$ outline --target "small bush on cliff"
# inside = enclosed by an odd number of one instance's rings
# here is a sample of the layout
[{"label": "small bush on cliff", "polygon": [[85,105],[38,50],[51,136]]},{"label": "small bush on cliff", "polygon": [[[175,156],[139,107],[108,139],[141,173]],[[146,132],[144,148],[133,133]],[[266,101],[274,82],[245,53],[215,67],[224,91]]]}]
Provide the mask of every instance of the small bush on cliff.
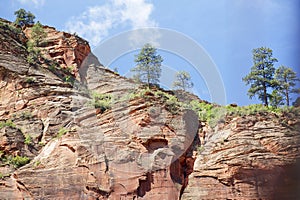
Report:
[{"label": "small bush on cliff", "polygon": [[14,128],[17,126],[10,120],[8,120],[4,122],[0,122],[0,129],[4,127],[10,127]]},{"label": "small bush on cliff", "polygon": [[27,53],[28,51],[27,61],[29,64],[33,64],[37,62],[41,56],[41,52],[35,45],[32,41],[28,41],[27,44]]},{"label": "small bush on cliff", "polygon": [[28,157],[24,156],[20,156],[4,155],[5,156],[1,156],[1,161],[3,164],[4,165],[11,165],[15,168],[18,168],[30,162],[30,159]]},{"label": "small bush on cliff", "polygon": [[42,24],[38,21],[31,29],[31,39],[32,39],[35,46],[38,47],[43,43],[45,42],[45,38],[47,37],[47,33],[44,30]]},{"label": "small bush on cliff", "polygon": [[176,97],[172,95],[166,95],[167,99],[165,103],[166,107],[167,110],[173,114],[178,114],[179,110],[180,112],[181,106],[181,105],[177,98],[178,97]]},{"label": "small bush on cliff", "polygon": [[208,103],[196,101],[197,100],[194,100],[190,102],[189,107],[193,110],[198,114],[199,120],[204,121],[210,121],[208,120],[212,118],[212,113],[213,105]]},{"label": "small bush on cliff", "polygon": [[10,161],[10,165],[11,164],[16,168],[18,168],[25,165],[30,162],[30,159],[28,157],[24,156],[25,157],[21,156],[14,156],[16,157],[12,157]]},{"label": "small bush on cliff", "polygon": [[31,144],[32,140],[31,136],[28,134],[27,135],[26,133],[25,138],[24,144],[29,145]]},{"label": "small bush on cliff", "polygon": [[101,114],[102,113],[111,108],[112,100],[112,95],[108,94],[101,94],[96,92],[92,92],[92,100],[88,103],[92,106],[101,110]]},{"label": "small bush on cliff", "polygon": [[70,131],[70,130],[63,127],[61,127],[58,132],[57,137],[58,138],[60,138],[64,135]]},{"label": "small bush on cliff", "polygon": [[167,110],[173,114],[178,114],[178,113],[181,109],[183,107],[183,103],[179,101],[177,97],[166,92],[160,90],[154,91],[147,87],[148,88],[143,89],[139,89],[130,93],[129,95],[129,99],[131,100],[137,98],[143,98],[147,100],[156,99],[158,99],[162,105],[164,105],[166,109]]},{"label": "small bush on cliff", "polygon": [[8,22],[3,21],[2,22],[0,18],[0,29],[4,30],[6,33],[6,31],[14,33],[15,35],[19,35],[22,31],[21,28],[19,28]]}]

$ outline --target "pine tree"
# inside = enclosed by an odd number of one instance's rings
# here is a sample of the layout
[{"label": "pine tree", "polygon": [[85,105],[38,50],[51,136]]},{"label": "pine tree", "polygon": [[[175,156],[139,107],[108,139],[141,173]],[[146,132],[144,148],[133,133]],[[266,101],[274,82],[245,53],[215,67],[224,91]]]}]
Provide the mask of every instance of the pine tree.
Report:
[{"label": "pine tree", "polygon": [[131,70],[131,71],[135,73],[134,77],[140,81],[146,82],[149,87],[150,85],[151,84],[157,84],[159,83],[159,79],[161,75],[161,64],[163,60],[161,56],[157,54],[156,49],[156,48],[149,44],[145,44],[141,50],[139,54],[135,55],[135,62],[137,63],[136,67]]},{"label": "pine tree", "polygon": [[298,82],[299,80],[299,79],[294,71],[290,68],[283,66],[281,66],[276,70],[275,75],[275,81],[277,85],[277,89],[279,93],[283,97],[285,101],[287,106],[291,105],[290,104],[290,94],[293,93],[300,93],[300,90],[295,88],[297,80]]},{"label": "pine tree", "polygon": [[193,83],[192,83],[190,74],[188,72],[184,71],[180,71],[176,73],[176,79],[173,83],[173,87],[179,89],[186,90],[193,87]]},{"label": "pine tree", "polygon": [[34,23],[35,16],[29,11],[28,13],[27,11],[23,9],[20,9],[14,12],[14,13],[16,17],[16,19],[14,23],[22,27],[26,25],[33,25]]},{"label": "pine tree", "polygon": [[279,90],[273,90],[272,94],[271,92],[270,101],[270,105],[274,107],[277,107],[284,104],[282,95],[277,91]]},{"label": "pine tree", "polygon": [[245,77],[243,79],[244,83],[245,81],[247,86],[248,85],[250,84],[250,89],[248,90],[248,94],[250,98],[253,98],[253,96],[257,95],[260,100],[262,101],[265,106],[268,106],[268,101],[271,96],[268,92],[268,88],[273,88],[274,86],[274,81],[273,79],[275,70],[274,66],[274,62],[278,62],[276,58],[272,57],[272,51],[270,48],[262,47],[261,48],[257,48],[252,50],[253,56],[253,60],[254,64],[251,68],[251,72]]}]

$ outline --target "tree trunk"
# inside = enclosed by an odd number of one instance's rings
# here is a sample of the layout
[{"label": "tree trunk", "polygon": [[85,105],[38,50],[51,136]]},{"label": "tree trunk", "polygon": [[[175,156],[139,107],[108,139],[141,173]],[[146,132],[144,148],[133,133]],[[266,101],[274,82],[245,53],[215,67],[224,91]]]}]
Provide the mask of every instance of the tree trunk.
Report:
[{"label": "tree trunk", "polygon": [[287,88],[286,90],[286,94],[285,92],[286,98],[286,103],[288,107],[290,103],[289,100],[289,93]]},{"label": "tree trunk", "polygon": [[268,106],[268,100],[267,93],[267,89],[265,85],[266,84],[263,84],[264,92],[264,106]]},{"label": "tree trunk", "polygon": [[289,106],[290,102],[289,104],[289,90],[288,92],[289,88],[288,86],[289,84],[288,83],[287,76],[284,77],[286,85],[283,87],[285,87],[285,91],[286,101],[287,106]]}]

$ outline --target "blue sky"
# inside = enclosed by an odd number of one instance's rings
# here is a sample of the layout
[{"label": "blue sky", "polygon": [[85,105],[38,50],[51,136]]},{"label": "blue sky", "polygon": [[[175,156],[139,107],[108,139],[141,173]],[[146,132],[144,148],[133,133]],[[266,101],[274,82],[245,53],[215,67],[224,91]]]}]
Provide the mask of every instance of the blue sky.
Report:
[{"label": "blue sky", "polygon": [[[275,66],[283,65],[293,68],[299,76],[300,60],[299,56],[300,48],[298,39],[300,34],[299,12],[300,4],[298,0],[191,0],[187,1],[181,0],[168,1],[156,0],[149,1],[145,0],[87,0],[83,1],[69,0],[6,0],[1,2],[0,9],[0,17],[14,21],[14,11],[23,8],[32,12],[41,23],[56,27],[59,30],[74,32],[88,40],[94,50],[103,42],[117,34],[134,29],[148,27],[157,27],[175,31],[188,37],[204,49],[215,64],[222,78],[226,92],[226,102],[244,105],[260,102],[255,99],[250,100],[247,95],[248,87],[240,80],[249,72],[252,65],[252,49],[264,46],[273,49],[273,56],[277,58],[279,62]],[[207,100],[212,100],[203,77],[193,71],[195,67],[185,59],[169,52],[159,51],[165,58],[164,65],[166,70],[172,67],[171,71],[186,70],[191,73],[195,86],[192,92]],[[133,58],[136,51],[119,57],[109,67],[118,66],[120,74],[128,74],[129,69],[134,65]],[[97,55],[100,61],[102,55]]]}]

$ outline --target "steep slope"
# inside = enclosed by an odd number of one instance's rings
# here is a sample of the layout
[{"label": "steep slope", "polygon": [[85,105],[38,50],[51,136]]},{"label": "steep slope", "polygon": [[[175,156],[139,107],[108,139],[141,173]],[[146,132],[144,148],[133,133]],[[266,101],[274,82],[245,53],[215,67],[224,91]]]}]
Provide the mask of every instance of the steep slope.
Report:
[{"label": "steep slope", "polygon": [[[17,30],[7,21],[1,19],[0,28],[0,174],[0,199],[188,199],[296,199],[298,195],[295,191],[299,191],[299,177],[295,171],[299,157],[299,114],[290,114],[283,116],[260,114],[235,118],[220,124],[213,130],[204,122],[199,123],[197,114],[183,107],[170,92],[154,89],[150,90],[105,68],[91,52],[88,43],[77,36],[57,31],[53,28],[45,26],[44,30],[48,33],[45,44],[40,49],[43,54],[34,64],[27,63],[26,43],[30,38],[31,27],[24,28],[24,33]],[[178,99],[187,100],[198,100],[193,96],[178,91]]]},{"label": "steep slope", "polygon": [[[128,90],[137,90],[140,86],[105,69],[89,51],[85,51],[85,56],[81,53],[81,58],[74,57],[73,61],[60,61],[66,57],[46,53],[39,63],[30,66],[26,61],[26,50],[23,56],[12,54],[5,49],[1,49],[0,59],[1,75],[1,120],[6,121],[11,120],[13,127],[7,126],[1,129],[4,133],[0,138],[8,142],[1,143],[2,161],[6,160],[10,161],[18,156],[31,158],[30,163],[16,170],[10,162],[2,162],[1,173],[4,174],[0,186],[0,196],[7,199],[31,198],[36,199],[63,199],[67,197],[71,199],[85,198],[90,199],[153,198],[178,199],[183,187],[186,183],[187,176],[183,175],[184,167],[193,158],[185,152],[190,146],[198,129],[198,122],[197,117],[193,112],[186,110],[179,110],[177,115],[172,114],[157,98],[150,94],[151,104],[141,97],[127,98]],[[78,38],[71,43],[74,45],[59,47],[58,42],[65,46],[65,33],[60,33],[49,27],[45,27],[50,41],[43,49],[62,49],[67,52],[79,43],[84,43]],[[111,109],[103,113],[89,104],[91,88],[95,92],[109,94],[114,97],[114,103]],[[78,78],[81,82],[76,81],[73,85],[65,79],[69,72],[64,70],[66,63],[77,63]],[[25,42],[15,40],[9,44],[13,51],[17,52],[25,49]],[[48,64],[42,59],[51,59],[63,65],[53,67],[52,62]],[[30,135],[31,142],[25,142],[27,135]],[[10,38],[3,36],[1,43]],[[19,139],[14,141],[12,137],[17,135]],[[88,45],[79,49],[89,49]],[[54,42],[53,35],[57,37]]]}]

